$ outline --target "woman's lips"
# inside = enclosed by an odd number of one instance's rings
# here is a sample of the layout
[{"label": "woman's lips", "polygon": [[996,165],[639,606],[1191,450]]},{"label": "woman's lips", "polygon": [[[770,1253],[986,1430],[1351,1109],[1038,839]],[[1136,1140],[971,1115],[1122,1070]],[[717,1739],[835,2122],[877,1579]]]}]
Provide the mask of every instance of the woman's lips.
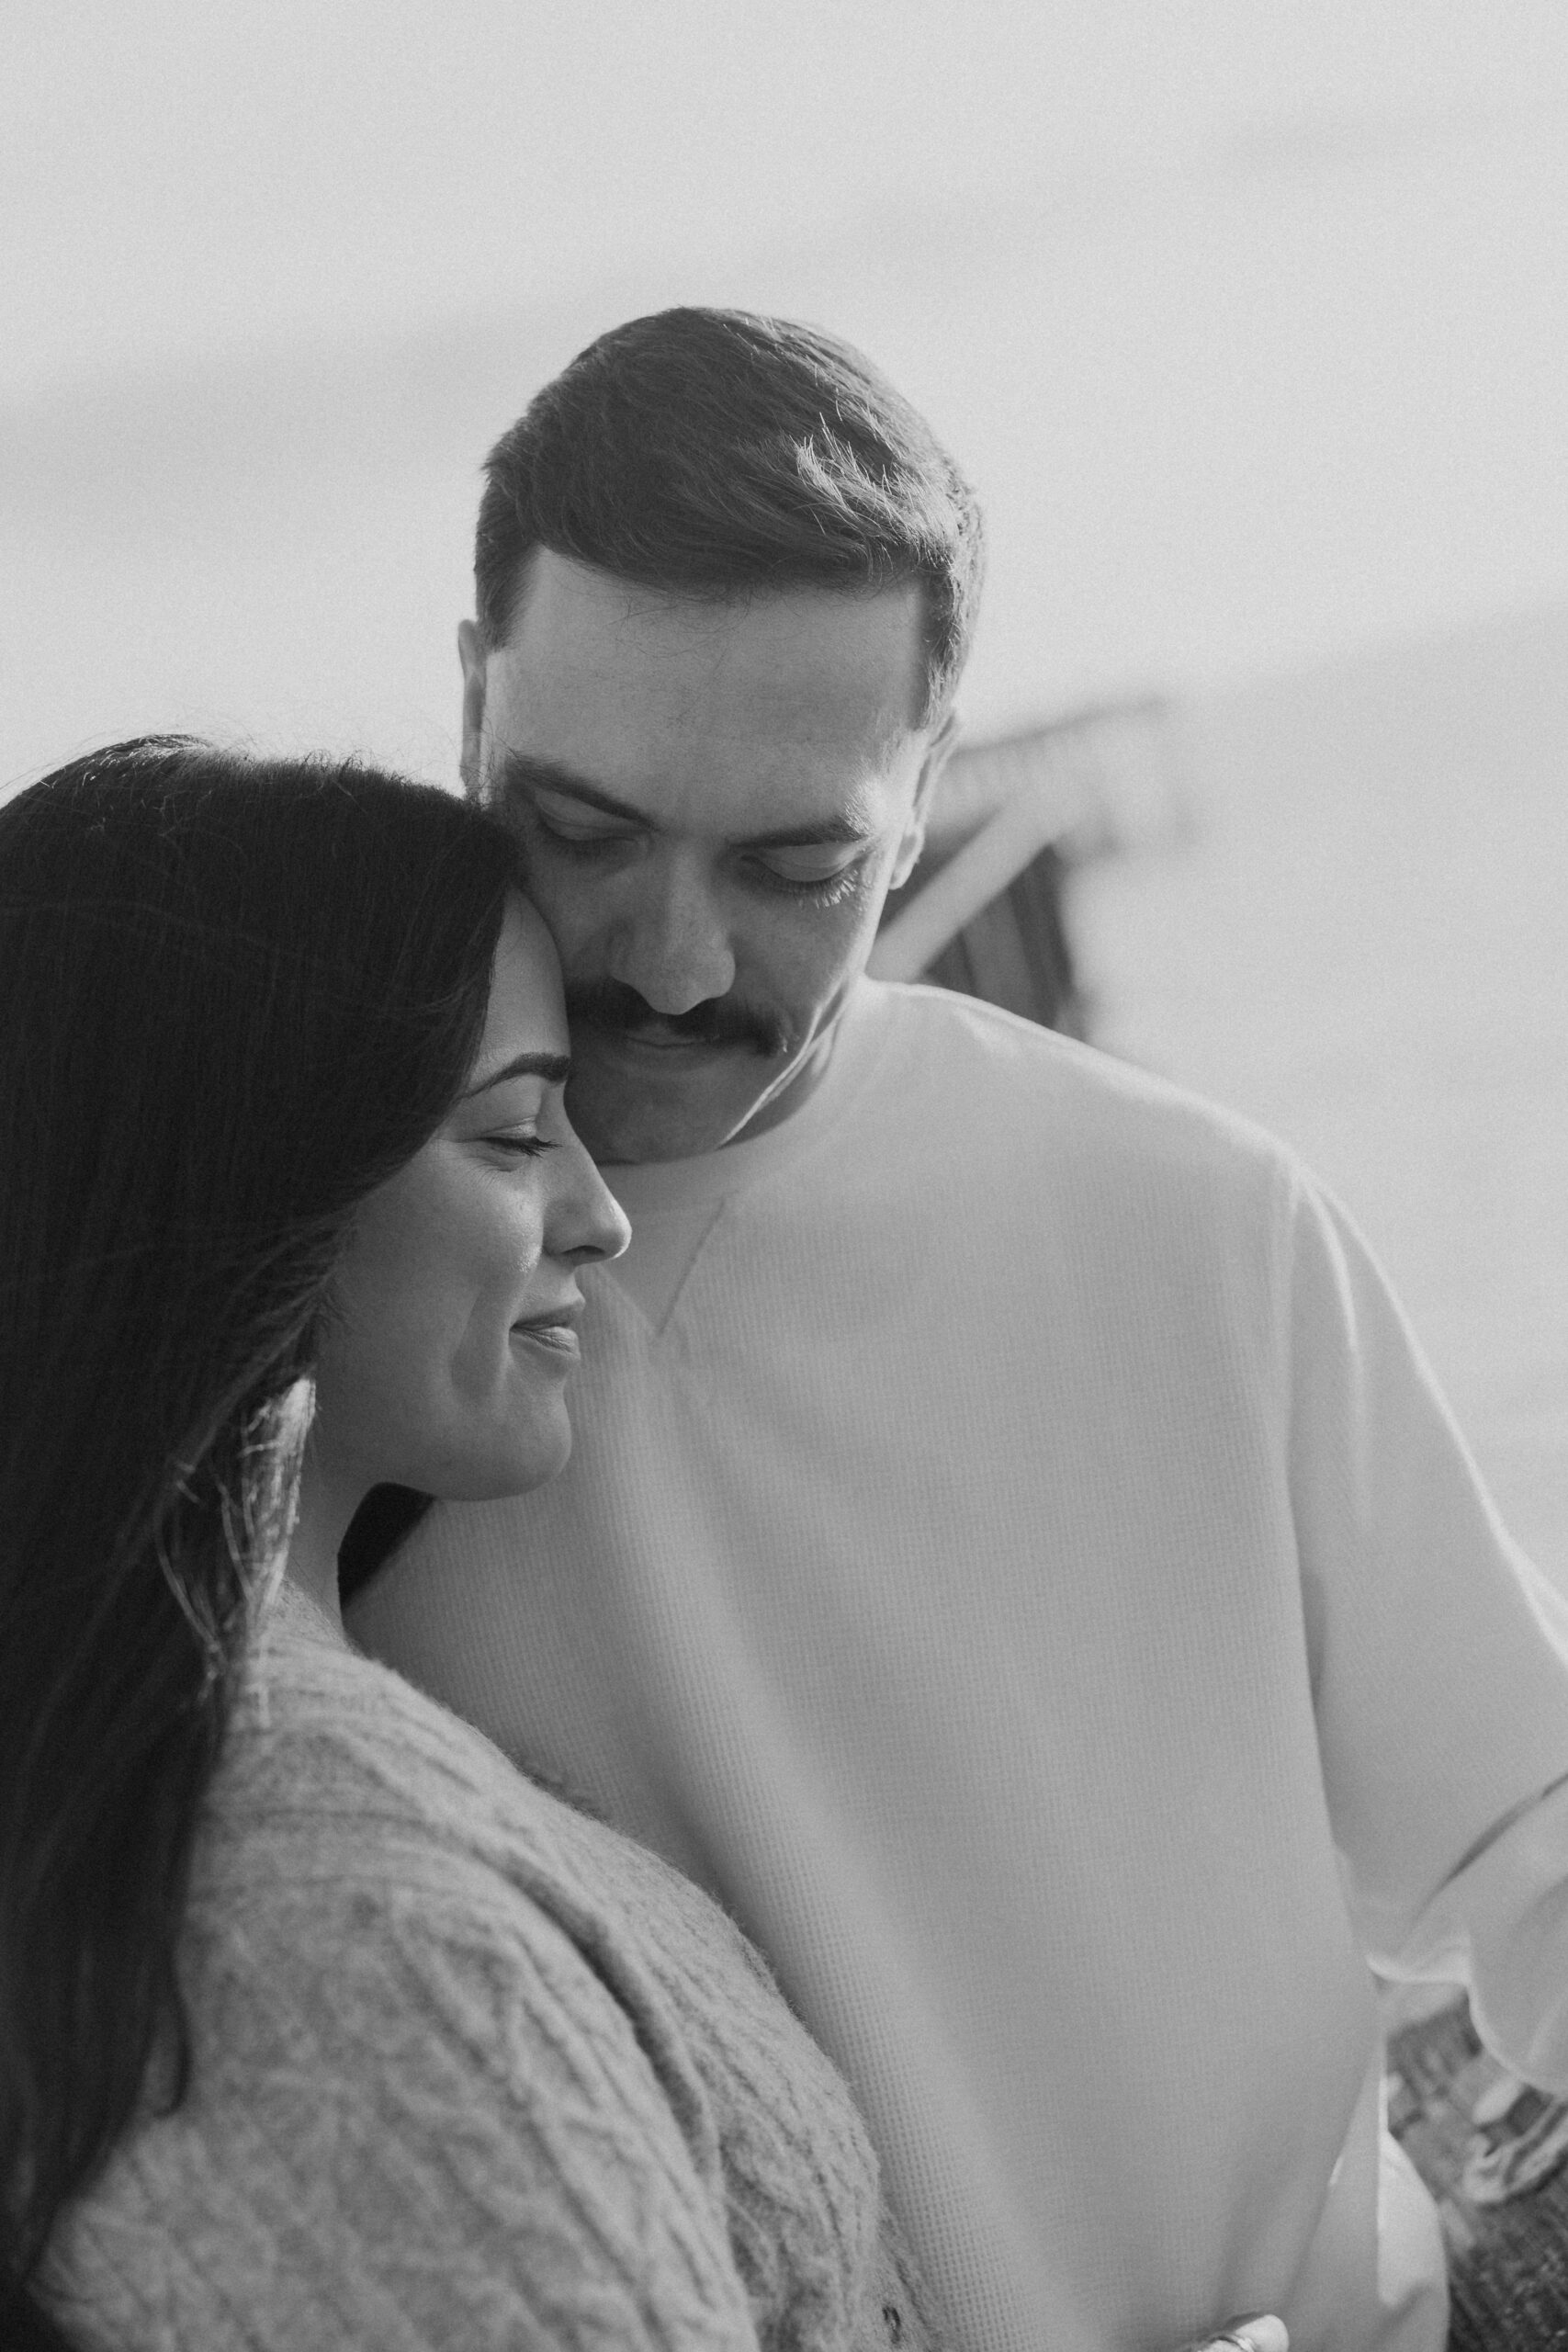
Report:
[{"label": "woman's lips", "polygon": [[579,1299],[535,1316],[521,1318],[511,1327],[513,1334],[532,1340],[554,1352],[575,1361],[581,1352],[577,1329],[584,1310],[584,1301]]}]

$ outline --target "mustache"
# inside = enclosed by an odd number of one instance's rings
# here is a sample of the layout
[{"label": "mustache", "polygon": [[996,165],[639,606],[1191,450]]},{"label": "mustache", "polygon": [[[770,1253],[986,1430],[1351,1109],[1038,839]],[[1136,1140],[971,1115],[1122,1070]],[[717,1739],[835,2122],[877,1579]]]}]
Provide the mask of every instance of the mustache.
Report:
[{"label": "mustache", "polygon": [[790,1034],[775,1015],[731,995],[705,1001],[680,1014],[659,1012],[630,986],[605,978],[568,985],[564,993],[569,1028],[585,1027],[630,1038],[651,1035],[678,1039],[716,1048],[739,1047],[770,1058],[783,1054],[791,1043]]}]

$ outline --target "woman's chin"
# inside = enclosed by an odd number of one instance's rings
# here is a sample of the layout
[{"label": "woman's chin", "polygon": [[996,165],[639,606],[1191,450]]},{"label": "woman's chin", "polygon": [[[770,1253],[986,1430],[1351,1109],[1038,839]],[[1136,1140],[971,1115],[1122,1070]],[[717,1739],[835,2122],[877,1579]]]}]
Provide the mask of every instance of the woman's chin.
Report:
[{"label": "woman's chin", "polygon": [[449,1462],[439,1482],[431,1481],[425,1488],[446,1501],[492,1501],[530,1491],[552,1479],[565,1466],[573,1447],[570,1424],[563,1413],[558,1420],[509,1438],[508,1442],[483,1449],[469,1460]]}]

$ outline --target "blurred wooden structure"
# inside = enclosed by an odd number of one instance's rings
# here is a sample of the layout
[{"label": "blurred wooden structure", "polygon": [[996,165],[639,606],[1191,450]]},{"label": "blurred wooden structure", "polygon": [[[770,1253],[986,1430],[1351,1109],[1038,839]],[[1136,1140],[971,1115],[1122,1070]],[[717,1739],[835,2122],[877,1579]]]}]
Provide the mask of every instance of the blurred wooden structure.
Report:
[{"label": "blurred wooden structure", "polygon": [[1189,819],[1178,782],[1168,707],[1159,697],[1149,696],[1085,707],[1021,731],[971,742],[961,739],[937,786],[922,856],[904,888],[889,896],[869,967],[874,978],[920,979],[967,993],[1078,1037],[1088,1034],[1089,1010],[1074,960],[1064,899],[1071,868],[1091,857],[1168,846],[1185,836]]}]

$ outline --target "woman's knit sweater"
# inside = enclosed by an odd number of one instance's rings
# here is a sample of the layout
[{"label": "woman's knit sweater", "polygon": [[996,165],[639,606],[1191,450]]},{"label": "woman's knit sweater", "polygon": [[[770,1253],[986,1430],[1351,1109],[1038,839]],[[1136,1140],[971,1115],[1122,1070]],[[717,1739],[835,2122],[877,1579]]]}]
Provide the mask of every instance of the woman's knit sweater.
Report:
[{"label": "woman's knit sweater", "polygon": [[489,1743],[396,1675],[348,1650],[287,1587],[251,1661],[201,1828],[179,1967],[194,2038],[191,2090],[175,2114],[141,2119],[57,2234],[47,2280],[50,2301],[85,2352],[422,2352],[555,2351],[870,2351],[934,2343],[932,2324],[882,2202],[875,2159],[840,2076],[794,2018],[757,1954],[708,1898],[648,1852],[520,1776]]}]

